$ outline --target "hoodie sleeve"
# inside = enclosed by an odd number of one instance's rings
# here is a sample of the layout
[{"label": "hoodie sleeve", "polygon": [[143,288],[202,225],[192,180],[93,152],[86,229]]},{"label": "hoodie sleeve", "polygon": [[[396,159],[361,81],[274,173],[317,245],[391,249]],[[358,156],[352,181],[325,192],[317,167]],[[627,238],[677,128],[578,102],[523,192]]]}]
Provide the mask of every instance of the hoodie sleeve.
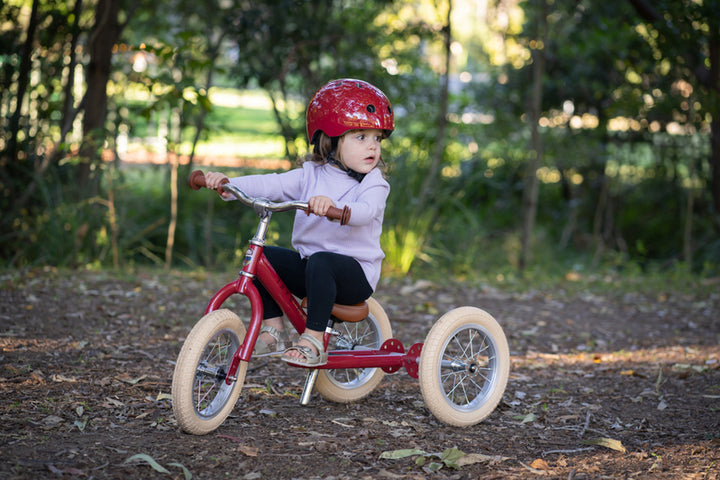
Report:
[{"label": "hoodie sleeve", "polygon": [[[275,202],[292,201],[300,199],[302,192],[303,169],[294,169],[287,172],[276,174],[277,173],[243,176],[230,178],[230,183],[237,187],[251,197],[261,197]],[[230,200],[234,200],[233,196]]]},{"label": "hoodie sleeve", "polygon": [[384,214],[386,203],[390,190],[390,186],[384,178],[379,170],[375,169],[368,174],[359,185],[352,196],[339,199],[337,203],[339,208],[347,205],[351,210],[349,225],[354,226],[360,226],[368,224],[378,220],[382,221]]}]

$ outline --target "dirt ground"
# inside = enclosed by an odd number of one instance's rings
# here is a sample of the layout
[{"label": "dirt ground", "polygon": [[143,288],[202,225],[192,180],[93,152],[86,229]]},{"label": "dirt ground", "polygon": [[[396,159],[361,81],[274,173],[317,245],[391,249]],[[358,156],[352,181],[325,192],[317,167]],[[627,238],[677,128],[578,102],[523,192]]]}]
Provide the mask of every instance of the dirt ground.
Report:
[{"label": "dirt ground", "polygon": [[[493,288],[400,281],[380,285],[376,297],[387,310],[397,338],[407,346],[423,340],[433,322],[444,312],[461,305],[474,305],[489,311],[504,327],[511,349],[512,371],[502,403],[484,422],[469,428],[450,427],[437,421],[425,408],[417,381],[402,371],[387,377],[365,400],[348,405],[332,404],[315,395],[307,408],[298,406],[304,373],[273,359],[251,366],[241,398],[233,413],[216,432],[200,437],[180,433],[173,417],[169,394],[174,363],[185,336],[202,313],[212,292],[233,276],[147,271],[130,274],[99,272],[59,272],[49,269],[21,273],[0,272],[0,479],[72,478],[327,479],[720,479],[720,286],[700,283],[693,294],[580,289],[576,287],[509,293]],[[418,449],[414,455],[393,459],[399,449]]]}]

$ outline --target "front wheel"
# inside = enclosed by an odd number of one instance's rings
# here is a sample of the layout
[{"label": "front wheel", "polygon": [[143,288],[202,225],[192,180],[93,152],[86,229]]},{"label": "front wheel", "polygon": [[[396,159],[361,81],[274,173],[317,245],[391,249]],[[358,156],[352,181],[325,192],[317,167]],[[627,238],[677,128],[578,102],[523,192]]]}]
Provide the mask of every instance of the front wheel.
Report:
[{"label": "front wheel", "polygon": [[422,349],[419,364],[419,378],[421,390],[427,407],[437,419],[454,426],[469,426],[479,423],[493,411],[501,399],[508,381],[510,362],[508,344],[502,328],[492,316],[483,310],[472,307],[460,307],[447,313],[438,320],[429,333]]},{"label": "front wheel", "polygon": [[195,326],[186,339],[177,360],[172,381],[172,403],[174,415],[181,429],[190,434],[203,435],[215,430],[227,417],[233,409],[242,388],[247,370],[248,362],[240,362],[236,375],[237,379],[229,385],[224,381],[234,354],[244,340],[246,330],[240,318],[230,310],[220,309],[205,315]]},{"label": "front wheel", "polygon": [[[350,368],[348,369],[324,369],[319,372],[315,388],[326,400],[341,403],[349,403],[363,398],[372,392],[380,382],[384,376],[383,370],[379,368]],[[392,337],[392,329],[388,317],[380,304],[371,297],[367,301],[369,308],[369,316],[358,322],[339,322],[335,327],[342,334],[327,349],[346,350],[379,350],[383,343]]]}]

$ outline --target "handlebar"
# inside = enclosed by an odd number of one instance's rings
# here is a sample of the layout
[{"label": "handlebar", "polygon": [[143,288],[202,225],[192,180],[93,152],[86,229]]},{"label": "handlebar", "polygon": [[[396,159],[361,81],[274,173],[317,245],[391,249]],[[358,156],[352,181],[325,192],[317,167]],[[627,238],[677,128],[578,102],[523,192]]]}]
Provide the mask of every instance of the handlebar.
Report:
[{"label": "handlebar", "polygon": [[[306,202],[297,201],[279,202],[273,202],[266,199],[250,197],[237,187],[229,184],[227,178],[222,187],[216,189],[220,194],[224,189],[233,194],[238,200],[247,205],[252,207],[257,211],[263,210],[267,211],[276,212],[286,211],[294,209],[305,210],[308,214],[313,213]],[[346,225],[350,218],[351,210],[347,205],[341,209],[334,207],[330,207],[325,216],[330,219],[339,220],[341,225]],[[197,190],[206,186],[206,180],[202,171],[198,170],[192,172],[189,178],[189,185],[192,189]]]}]

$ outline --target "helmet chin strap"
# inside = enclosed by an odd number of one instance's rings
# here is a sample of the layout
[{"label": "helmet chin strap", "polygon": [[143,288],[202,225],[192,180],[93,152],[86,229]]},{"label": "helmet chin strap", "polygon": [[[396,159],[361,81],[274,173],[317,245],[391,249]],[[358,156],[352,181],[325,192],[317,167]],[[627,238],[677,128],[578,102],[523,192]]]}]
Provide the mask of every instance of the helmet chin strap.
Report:
[{"label": "helmet chin strap", "polygon": [[334,155],[336,151],[338,143],[338,138],[333,136],[332,141],[332,148],[326,157],[326,161],[336,166],[347,173],[350,177],[358,181],[358,182],[362,182],[366,174],[361,173],[349,168],[336,159]]},{"label": "helmet chin strap", "polygon": [[366,174],[361,173],[347,167],[333,157],[333,151],[327,156],[326,160],[330,163],[338,167],[342,170],[346,172],[350,177],[360,182],[363,180]]}]

